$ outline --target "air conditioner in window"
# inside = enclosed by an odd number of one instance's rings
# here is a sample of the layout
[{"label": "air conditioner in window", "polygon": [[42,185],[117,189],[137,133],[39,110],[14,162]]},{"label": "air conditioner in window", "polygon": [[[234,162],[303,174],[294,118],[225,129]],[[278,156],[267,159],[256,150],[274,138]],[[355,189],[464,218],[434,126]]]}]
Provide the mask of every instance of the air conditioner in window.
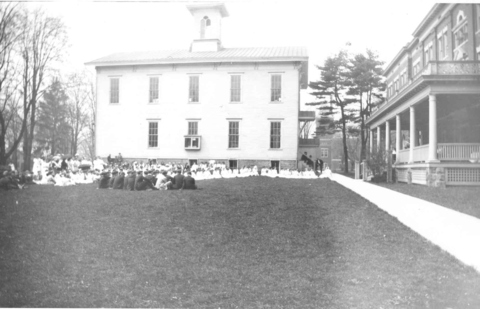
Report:
[{"label": "air conditioner in window", "polygon": [[201,148],[201,136],[194,135],[196,136],[190,135],[186,135],[188,136],[184,136],[184,141],[185,149],[188,150],[200,150]]}]

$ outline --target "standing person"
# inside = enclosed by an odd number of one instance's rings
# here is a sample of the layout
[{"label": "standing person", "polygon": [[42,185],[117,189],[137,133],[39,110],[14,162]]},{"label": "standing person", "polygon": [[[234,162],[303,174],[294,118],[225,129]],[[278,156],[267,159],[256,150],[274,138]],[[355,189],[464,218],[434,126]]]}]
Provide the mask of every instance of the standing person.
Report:
[{"label": "standing person", "polygon": [[320,174],[322,174],[324,165],[324,161],[320,159],[318,159],[319,163]]},{"label": "standing person", "polygon": [[130,191],[134,191],[135,189],[135,179],[136,181],[135,171],[131,170],[129,171],[128,172],[127,183],[124,189]]}]

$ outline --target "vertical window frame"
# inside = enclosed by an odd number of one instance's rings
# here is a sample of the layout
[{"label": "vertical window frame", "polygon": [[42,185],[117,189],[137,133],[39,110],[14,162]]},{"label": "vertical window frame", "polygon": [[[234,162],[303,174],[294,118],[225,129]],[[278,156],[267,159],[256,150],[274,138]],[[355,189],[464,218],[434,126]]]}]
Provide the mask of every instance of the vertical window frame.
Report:
[{"label": "vertical window frame", "polygon": [[[150,76],[149,79],[149,104],[155,104],[159,103],[159,86],[160,80],[159,76]],[[156,103],[155,101],[156,99]]]},{"label": "vertical window frame", "polygon": [[231,74],[230,77],[230,102],[233,103],[241,103],[242,91],[241,92],[242,76],[239,74]]},{"label": "vertical window frame", "polygon": [[110,101],[109,99],[110,104],[119,104],[120,102],[120,98],[119,100],[120,90],[119,91],[120,83],[120,78],[118,77],[110,77]]},{"label": "vertical window frame", "polygon": [[232,120],[228,122],[228,149],[239,149],[239,127],[240,121],[236,120]]},{"label": "vertical window frame", "polygon": [[159,122],[155,120],[148,120],[148,148],[151,149],[158,148],[158,132]]},{"label": "vertical window frame", "polygon": [[282,74],[271,74],[271,85],[270,98],[270,102],[282,102]]},{"label": "vertical window frame", "polygon": [[191,103],[198,103],[200,102],[199,95],[199,89],[200,79],[200,75],[189,75],[189,89],[188,102]]},{"label": "vertical window frame", "polygon": [[281,121],[270,121],[270,149],[281,149]]},{"label": "vertical window frame", "polygon": [[198,121],[188,121],[188,127],[187,132],[188,134],[186,135],[198,135]]}]

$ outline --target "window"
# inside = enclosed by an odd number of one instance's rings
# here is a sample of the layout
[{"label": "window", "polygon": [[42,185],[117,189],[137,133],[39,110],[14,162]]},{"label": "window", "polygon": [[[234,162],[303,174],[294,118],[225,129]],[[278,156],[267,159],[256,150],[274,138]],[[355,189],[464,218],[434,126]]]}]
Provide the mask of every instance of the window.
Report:
[{"label": "window", "polygon": [[320,153],[321,158],[328,158],[328,148],[321,148],[321,155]]},{"label": "window", "polygon": [[111,78],[110,81],[110,103],[119,103],[119,78]]},{"label": "window", "polygon": [[281,122],[273,122],[272,120],[271,124],[270,137],[270,148],[273,149],[279,149],[281,146]]},{"label": "window", "polygon": [[448,44],[447,33],[447,29],[446,27],[440,35],[439,33],[438,40],[438,44],[439,56],[440,60],[441,60],[447,57],[448,53]]},{"label": "window", "polygon": [[200,38],[203,39],[206,37],[207,27],[211,25],[211,20],[207,17],[209,16],[204,16],[204,17],[201,21],[201,29]]},{"label": "window", "polygon": [[199,76],[189,76],[189,102],[199,102]]},{"label": "window", "polygon": [[159,94],[159,78],[157,77],[150,77],[149,97],[149,103],[156,103],[158,102]]},{"label": "window", "polygon": [[433,46],[430,44],[424,49],[425,65],[427,65],[429,61],[433,60]]},{"label": "window", "polygon": [[230,121],[229,124],[229,137],[228,148],[238,148],[239,146],[239,122],[237,121]]},{"label": "window", "polygon": [[198,135],[198,122],[194,121],[196,122],[188,122],[188,135]]},{"label": "window", "polygon": [[455,31],[454,35],[455,39],[455,48],[459,47],[461,45],[468,40],[468,25],[466,22],[465,24]]},{"label": "window", "polygon": [[238,168],[238,164],[237,160],[229,160],[229,168],[232,169],[236,169]]},{"label": "window", "polygon": [[271,102],[277,101],[281,101],[281,78],[282,76],[278,74],[273,74],[275,75],[271,75]]},{"label": "window", "polygon": [[149,122],[148,139],[148,146],[151,147],[158,147],[158,122]]},{"label": "window", "polygon": [[200,150],[201,141],[201,137],[200,136],[196,137],[192,136],[185,136],[185,149],[190,150]]},{"label": "window", "polygon": [[241,76],[239,75],[231,75],[231,93],[230,101],[233,102],[240,102],[241,100]]}]

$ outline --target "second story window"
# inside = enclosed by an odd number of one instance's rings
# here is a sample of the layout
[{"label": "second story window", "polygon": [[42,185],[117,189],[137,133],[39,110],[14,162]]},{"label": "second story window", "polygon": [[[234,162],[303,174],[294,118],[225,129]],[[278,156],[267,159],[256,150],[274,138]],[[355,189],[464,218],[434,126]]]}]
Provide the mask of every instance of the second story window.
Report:
[{"label": "second story window", "polygon": [[157,77],[150,77],[149,90],[149,103],[156,103],[158,102],[159,94],[159,78]]},{"label": "second story window", "polygon": [[241,100],[241,75],[231,75],[231,84],[230,101],[233,102],[240,102]]},{"label": "second story window", "polygon": [[433,60],[433,47],[434,46],[430,45],[426,47],[424,51],[425,59],[425,65],[427,65],[429,61]]},{"label": "second story window", "polygon": [[199,102],[199,76],[195,76],[189,76],[189,102]]},{"label": "second story window", "polygon": [[275,74],[271,75],[271,102],[280,101],[281,101],[281,78],[282,76],[278,74]]},{"label": "second story window", "polygon": [[195,122],[188,122],[188,135],[198,135],[198,122],[194,121]]},{"label": "second story window", "polygon": [[119,103],[119,78],[110,78],[110,103]]},{"label": "second story window", "polygon": [[468,40],[468,25],[466,22],[465,24],[455,31],[454,35],[455,37],[455,48],[457,48],[461,45]]},{"label": "second story window", "polygon": [[321,158],[328,158],[328,148],[321,148]]}]

